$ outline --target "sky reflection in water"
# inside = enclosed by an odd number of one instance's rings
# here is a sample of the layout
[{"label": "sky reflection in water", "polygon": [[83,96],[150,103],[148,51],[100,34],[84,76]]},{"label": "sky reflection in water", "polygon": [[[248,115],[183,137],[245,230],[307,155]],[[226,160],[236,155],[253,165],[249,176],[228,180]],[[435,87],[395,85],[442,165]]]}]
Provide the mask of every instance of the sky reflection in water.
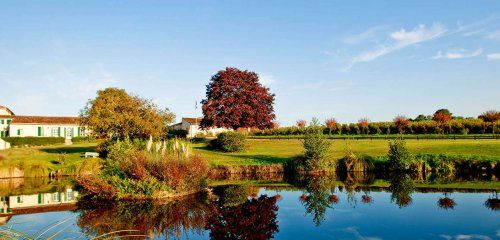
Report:
[{"label": "sky reflection in water", "polygon": [[156,203],[126,203],[106,204],[81,201],[77,210],[20,215],[13,216],[6,225],[30,233],[46,228],[50,223],[66,220],[58,230],[65,229],[57,238],[85,236],[93,236],[108,232],[125,229],[136,229],[135,234],[145,235],[155,238],[201,239],[216,238],[265,239],[272,237],[279,239],[471,239],[498,239],[500,234],[500,212],[498,208],[498,200],[484,204],[489,199],[498,199],[493,191],[466,192],[462,191],[443,191],[418,187],[407,175],[383,181],[374,181],[370,187],[348,181],[340,182],[327,177],[308,177],[300,179],[286,180],[292,184],[285,187],[272,186],[266,187],[232,185],[214,188],[212,195],[201,195],[164,204]]}]

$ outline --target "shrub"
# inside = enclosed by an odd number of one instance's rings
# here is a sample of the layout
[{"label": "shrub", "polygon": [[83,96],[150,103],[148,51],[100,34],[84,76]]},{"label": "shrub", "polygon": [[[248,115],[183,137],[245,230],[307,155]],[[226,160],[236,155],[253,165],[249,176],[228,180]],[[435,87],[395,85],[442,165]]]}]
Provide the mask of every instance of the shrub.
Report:
[{"label": "shrub", "polygon": [[65,142],[65,138],[61,137],[4,137],[6,138],[2,138],[2,139],[11,144],[12,147],[16,146],[18,147],[22,147],[26,145],[31,146],[38,146],[47,145],[62,144]]},{"label": "shrub", "polygon": [[218,135],[217,140],[217,147],[222,150],[226,152],[235,152],[242,151],[245,149],[246,145],[246,136],[243,134],[235,132],[223,132]]},{"label": "shrub", "polygon": [[206,161],[198,156],[191,155],[187,156],[170,151],[160,151],[159,148],[164,149],[168,148],[167,142],[157,143],[155,148],[148,151],[141,148],[142,144],[138,144],[128,140],[120,141],[108,146],[108,155],[104,162],[103,169],[97,177],[80,176],[76,179],[90,194],[105,198],[131,199],[138,198],[160,198],[173,193],[187,192],[200,189],[206,185],[205,180],[208,173],[208,165]]},{"label": "shrub", "polygon": [[304,157],[306,168],[311,169],[325,168],[328,164],[325,160],[331,145],[331,142],[325,138],[321,131],[320,127],[312,125],[307,128],[304,138],[303,142],[303,146],[305,150]]},{"label": "shrub", "polygon": [[392,141],[389,141],[388,162],[391,169],[397,171],[403,171],[407,170],[410,165],[412,161],[412,157],[408,149],[407,149],[405,140],[401,138],[402,139],[396,139]]}]

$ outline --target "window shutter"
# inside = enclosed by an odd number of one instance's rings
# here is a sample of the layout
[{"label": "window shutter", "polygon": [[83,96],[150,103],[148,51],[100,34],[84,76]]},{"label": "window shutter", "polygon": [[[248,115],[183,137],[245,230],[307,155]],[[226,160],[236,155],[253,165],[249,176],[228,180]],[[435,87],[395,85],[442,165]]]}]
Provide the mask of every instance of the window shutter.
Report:
[{"label": "window shutter", "polygon": [[42,135],[42,127],[39,126],[38,129],[38,136],[41,137]]},{"label": "window shutter", "polygon": [[58,127],[57,132],[58,137],[62,136],[61,135],[61,127]]}]

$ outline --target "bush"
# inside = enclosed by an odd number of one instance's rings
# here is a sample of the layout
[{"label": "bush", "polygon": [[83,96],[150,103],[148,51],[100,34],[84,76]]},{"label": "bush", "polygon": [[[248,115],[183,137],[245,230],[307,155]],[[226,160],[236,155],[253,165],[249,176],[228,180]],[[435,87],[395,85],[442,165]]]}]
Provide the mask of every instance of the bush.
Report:
[{"label": "bush", "polygon": [[391,169],[397,171],[406,171],[410,165],[412,161],[412,157],[407,147],[406,148],[406,143],[404,139],[400,138],[401,139],[396,139],[392,141],[389,141],[388,162]]},{"label": "bush", "polygon": [[217,140],[216,147],[226,152],[236,152],[245,150],[246,144],[246,136],[243,134],[235,132],[223,132],[218,135]]},{"label": "bush", "polygon": [[104,162],[103,170],[97,177],[87,176],[79,176],[77,180],[90,194],[105,198],[130,199],[140,199],[161,198],[171,194],[193,191],[203,188],[206,184],[205,180],[209,170],[207,161],[195,155],[190,155],[186,156],[178,152],[168,150],[173,146],[180,147],[181,143],[177,139],[173,144],[165,142],[158,142],[155,146],[162,144],[165,151],[156,149],[160,147],[152,148],[148,151],[141,148],[142,144],[138,144],[128,140],[116,142],[107,146],[108,155]]},{"label": "bush", "polygon": [[316,126],[309,126],[306,131],[303,142],[303,146],[305,150],[304,156],[306,165],[309,170],[316,169],[320,169],[325,167],[328,165],[326,161],[324,161],[328,153],[331,143],[322,133],[320,128]]},{"label": "bush", "polygon": [[6,137],[1,139],[11,144],[12,147],[16,146],[18,147],[22,147],[26,145],[31,146],[53,145],[58,144],[62,144],[65,142],[65,138],[61,137]]}]

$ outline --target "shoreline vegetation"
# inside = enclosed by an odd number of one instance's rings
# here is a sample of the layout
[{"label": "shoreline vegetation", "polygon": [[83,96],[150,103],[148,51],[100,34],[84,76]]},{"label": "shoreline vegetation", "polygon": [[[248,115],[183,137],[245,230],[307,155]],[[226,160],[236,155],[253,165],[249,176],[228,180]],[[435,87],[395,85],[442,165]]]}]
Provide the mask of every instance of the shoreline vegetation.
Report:
[{"label": "shoreline vegetation", "polygon": [[[84,170],[88,172],[95,172],[102,164],[102,159],[96,158],[82,158],[85,151],[96,151],[97,141],[75,143],[70,146],[60,145],[14,148],[0,152],[1,157],[0,166],[0,178],[17,177],[36,177],[78,175]],[[282,164],[292,160],[303,153],[301,140],[295,139],[282,140],[272,139],[247,139],[247,150],[240,152],[222,152],[214,150],[208,147],[208,141],[192,141],[192,151],[207,160],[212,174],[231,174],[238,173],[259,174],[267,172],[284,172]],[[425,140],[407,139],[407,146],[412,154],[418,159],[444,159],[468,162],[479,160],[483,162],[500,162],[500,142],[496,140],[473,140],[469,139]],[[346,143],[350,142],[353,152],[357,155],[375,162],[382,162],[387,161],[388,141],[384,139],[369,139],[352,140],[334,139],[332,147],[329,152],[329,157],[339,160],[344,156]]]}]

